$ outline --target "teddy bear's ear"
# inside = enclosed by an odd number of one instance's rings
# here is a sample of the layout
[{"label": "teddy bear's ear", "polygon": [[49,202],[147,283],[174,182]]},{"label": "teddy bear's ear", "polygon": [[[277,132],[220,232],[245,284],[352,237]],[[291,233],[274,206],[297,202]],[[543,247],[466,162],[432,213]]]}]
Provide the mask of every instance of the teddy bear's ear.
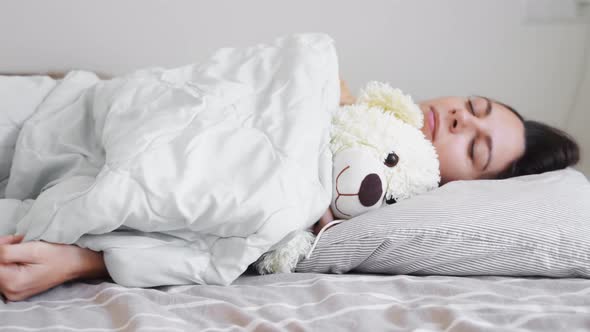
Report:
[{"label": "teddy bear's ear", "polygon": [[413,102],[411,96],[403,94],[401,90],[392,88],[389,84],[374,81],[368,83],[365,88],[361,91],[360,96],[357,101],[357,104],[364,104],[370,107],[380,108],[382,111],[393,114],[397,118],[419,129],[421,129],[423,125],[423,114],[418,105]]}]

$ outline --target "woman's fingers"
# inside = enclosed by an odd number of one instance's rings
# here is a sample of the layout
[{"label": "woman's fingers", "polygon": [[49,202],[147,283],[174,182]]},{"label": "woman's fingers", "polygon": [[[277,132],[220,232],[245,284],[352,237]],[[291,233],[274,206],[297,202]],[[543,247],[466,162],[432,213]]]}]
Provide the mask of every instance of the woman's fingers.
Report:
[{"label": "woman's fingers", "polygon": [[9,235],[5,236],[0,236],[0,245],[7,244],[13,244],[20,243],[24,237],[23,235]]},{"label": "woman's fingers", "polygon": [[23,263],[35,263],[38,258],[38,242],[25,242],[27,243],[8,244],[0,245],[0,264]]},{"label": "woman's fingers", "polygon": [[13,264],[0,264],[0,292],[8,301],[19,301],[25,299],[34,294],[34,289],[31,289],[31,277],[32,277],[27,265]]}]

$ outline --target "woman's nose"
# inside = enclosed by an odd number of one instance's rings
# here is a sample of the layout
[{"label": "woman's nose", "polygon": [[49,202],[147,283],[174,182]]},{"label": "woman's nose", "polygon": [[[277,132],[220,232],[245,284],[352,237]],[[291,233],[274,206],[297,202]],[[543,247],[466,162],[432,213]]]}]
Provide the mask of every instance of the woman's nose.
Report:
[{"label": "woman's nose", "polygon": [[459,133],[469,129],[475,125],[472,118],[471,113],[465,110],[461,110],[453,109],[451,112],[450,131],[454,133]]}]

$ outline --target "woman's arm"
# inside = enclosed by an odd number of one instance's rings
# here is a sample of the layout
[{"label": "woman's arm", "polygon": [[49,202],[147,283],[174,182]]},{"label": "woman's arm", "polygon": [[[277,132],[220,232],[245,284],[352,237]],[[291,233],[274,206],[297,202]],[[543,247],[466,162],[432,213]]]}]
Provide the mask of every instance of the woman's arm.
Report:
[{"label": "woman's arm", "polygon": [[22,300],[74,279],[87,279],[109,277],[101,253],[71,245],[54,244],[40,241],[21,243],[23,236],[5,236],[0,238],[0,291],[8,300],[15,301]]}]

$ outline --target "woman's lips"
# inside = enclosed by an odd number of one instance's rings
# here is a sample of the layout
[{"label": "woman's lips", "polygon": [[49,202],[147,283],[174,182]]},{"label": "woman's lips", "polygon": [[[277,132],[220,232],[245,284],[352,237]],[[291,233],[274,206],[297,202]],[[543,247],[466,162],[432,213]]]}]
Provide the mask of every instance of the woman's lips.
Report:
[{"label": "woman's lips", "polygon": [[431,141],[434,142],[436,137],[437,127],[437,116],[436,112],[432,106],[430,108],[430,112],[428,112],[428,120],[429,126],[431,133]]}]

